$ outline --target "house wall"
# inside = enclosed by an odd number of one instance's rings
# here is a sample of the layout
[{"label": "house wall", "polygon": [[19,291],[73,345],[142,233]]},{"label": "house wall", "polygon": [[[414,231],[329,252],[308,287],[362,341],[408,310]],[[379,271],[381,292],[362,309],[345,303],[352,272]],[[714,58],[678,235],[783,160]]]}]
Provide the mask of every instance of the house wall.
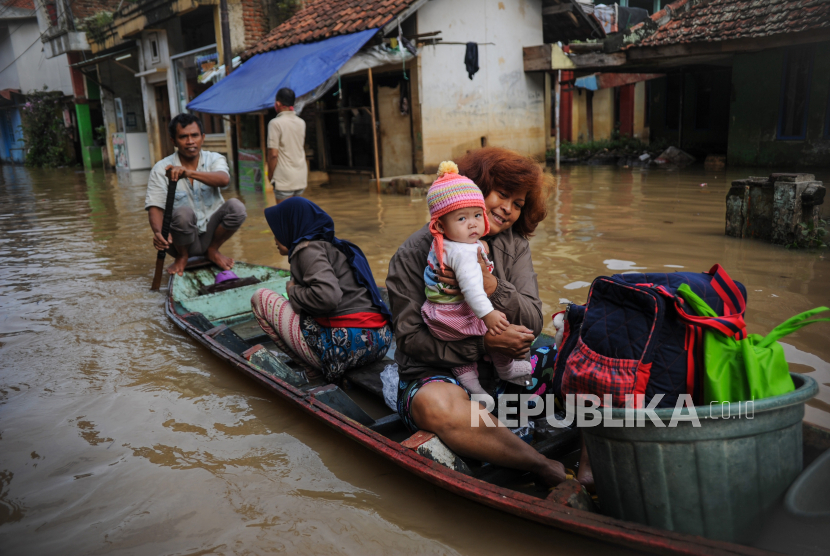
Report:
[{"label": "house wall", "polygon": [[268,14],[266,13],[264,0],[240,0],[241,11],[244,34],[238,33],[235,29],[231,28],[232,42],[232,49],[235,55],[239,54],[246,46],[251,45],[263,37],[266,33],[270,31]]},{"label": "house wall", "polygon": [[[593,140],[610,140],[615,127],[614,100],[614,88],[605,88],[593,92]],[[589,141],[587,113],[587,102],[589,90],[575,87],[573,98],[573,114],[572,118],[573,132],[573,141],[579,143]],[[650,135],[650,128],[645,126],[646,104],[646,82],[639,82],[634,85],[633,115],[634,119],[633,137],[648,142]]]},{"label": "house wall", "polygon": [[573,96],[572,115],[572,133],[574,142],[580,143],[588,141],[589,137],[589,132],[587,122],[587,99],[590,91],[580,88],[575,88]]},{"label": "house wall", "polygon": [[[419,171],[434,172],[442,160],[459,157],[469,150],[482,147],[482,136],[486,145],[507,147],[542,160],[545,152],[544,119],[544,75],[524,72],[522,47],[543,43],[541,8],[541,0],[435,0],[424,5],[417,12],[418,33],[440,31],[444,42],[463,43],[459,45],[424,46],[419,57],[419,93],[421,105],[421,128],[423,151],[423,166]],[[479,44],[479,71],[470,81],[464,67],[465,45],[469,40],[492,45]]]},{"label": "house wall", "polygon": [[830,166],[830,138],[824,136],[830,93],[830,42],[814,44],[814,55],[808,103],[807,131],[805,140],[777,140],[777,130],[780,107],[785,48],[768,50],[756,53],[736,55],[732,73],[732,83],[734,94],[731,104],[731,115],[729,123],[728,160],[729,165],[754,165],[773,166],[786,173],[793,166]]},{"label": "house wall", "polygon": [[0,68],[4,68],[0,73],[0,89],[20,89],[24,94],[36,89],[41,91],[46,85],[50,91],[61,91],[66,95],[73,95],[70,73],[66,56],[60,56],[47,59],[41,41],[36,17],[9,20],[7,27],[0,28]]},{"label": "house wall", "polygon": [[[610,139],[614,126],[614,96],[612,88],[594,91],[592,103],[593,111],[593,140],[605,140]],[[575,88],[573,98],[573,110],[572,121],[574,142],[585,142],[589,141],[587,113],[587,103],[588,93],[587,89]]]},{"label": "house wall", "polygon": [[614,89],[612,88],[598,90],[594,92],[593,103],[593,112],[594,140],[609,140],[614,129]]}]

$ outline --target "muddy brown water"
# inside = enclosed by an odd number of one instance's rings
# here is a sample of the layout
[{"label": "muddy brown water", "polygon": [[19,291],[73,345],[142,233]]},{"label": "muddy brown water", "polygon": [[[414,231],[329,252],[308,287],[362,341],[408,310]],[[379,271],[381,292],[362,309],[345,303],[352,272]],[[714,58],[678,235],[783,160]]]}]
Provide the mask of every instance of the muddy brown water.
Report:
[{"label": "muddy brown water", "polygon": [[[609,546],[524,521],[459,498],[416,478],[317,423],[233,371],[173,326],[162,313],[162,294],[148,292],[155,257],[143,204],[145,189],[139,173],[120,183],[113,174],[31,170],[3,166],[0,188],[0,547],[3,554],[256,554],[272,552],[354,554],[419,553],[505,554],[512,553],[607,554]],[[795,313],[830,302],[830,252],[798,251],[723,236],[724,197],[731,179],[767,173],[745,169],[711,172],[695,169],[676,172],[578,167],[565,168],[549,204],[549,215],[531,242],[546,315],[554,313],[561,298],[583,302],[593,277],[626,271],[706,270],[718,262],[749,289],[748,324],[751,332],[765,333]],[[356,241],[367,255],[379,284],[385,279],[388,261],[402,240],[429,219],[423,199],[372,195],[364,187],[316,188],[307,195],[334,216],[338,235]],[[807,409],[807,420],[830,427],[830,325],[815,325],[783,340],[793,370],[817,378],[822,391]],[[262,194],[230,192],[248,206],[249,219],[223,251],[240,261],[285,267],[262,216]]]}]

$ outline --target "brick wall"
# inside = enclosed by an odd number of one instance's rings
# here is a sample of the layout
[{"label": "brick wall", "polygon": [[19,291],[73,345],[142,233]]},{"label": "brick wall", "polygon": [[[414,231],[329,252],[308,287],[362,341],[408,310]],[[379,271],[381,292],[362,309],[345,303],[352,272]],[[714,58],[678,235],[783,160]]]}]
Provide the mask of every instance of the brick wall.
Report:
[{"label": "brick wall", "polygon": [[71,4],[71,10],[76,22],[77,23],[84,19],[104,11],[111,12],[115,12],[121,0],[74,0]]},{"label": "brick wall", "polygon": [[246,46],[253,44],[264,36],[270,30],[269,27],[268,15],[265,9],[263,0],[241,0],[243,11],[243,19],[245,31],[245,42]]}]

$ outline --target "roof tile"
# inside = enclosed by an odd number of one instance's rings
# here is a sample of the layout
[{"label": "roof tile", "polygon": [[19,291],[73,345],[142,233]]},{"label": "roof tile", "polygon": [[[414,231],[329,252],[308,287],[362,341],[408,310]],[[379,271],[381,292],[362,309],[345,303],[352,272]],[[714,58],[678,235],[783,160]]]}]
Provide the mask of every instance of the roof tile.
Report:
[{"label": "roof tile", "polygon": [[312,42],[325,38],[374,28],[394,19],[418,0],[309,0],[300,11],[264,36],[259,42],[249,47],[242,55],[243,60],[257,54],[306,42]]},{"label": "roof tile", "polygon": [[830,28],[830,2],[823,0],[680,0],[669,5],[651,17],[654,22],[665,17],[667,9],[671,14],[671,20],[629,47],[662,46],[682,42],[705,42],[767,36],[786,33]]}]

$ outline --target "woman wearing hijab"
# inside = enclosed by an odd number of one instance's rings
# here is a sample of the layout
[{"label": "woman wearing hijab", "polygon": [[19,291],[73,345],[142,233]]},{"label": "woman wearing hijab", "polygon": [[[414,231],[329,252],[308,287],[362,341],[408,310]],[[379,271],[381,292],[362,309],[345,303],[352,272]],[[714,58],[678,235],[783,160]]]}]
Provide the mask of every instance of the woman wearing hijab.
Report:
[{"label": "woman wearing hijab", "polygon": [[288,299],[270,290],[260,288],[252,297],[252,309],[263,331],[286,353],[295,355],[312,370],[320,369],[328,382],[335,382],[349,369],[368,364],[383,358],[392,341],[389,310],[382,300],[366,258],[358,246],[334,236],[334,224],[330,216],[315,204],[302,197],[293,197],[265,210],[265,217],[275,237],[276,246],[281,254],[289,257],[291,280],[286,287]]}]

